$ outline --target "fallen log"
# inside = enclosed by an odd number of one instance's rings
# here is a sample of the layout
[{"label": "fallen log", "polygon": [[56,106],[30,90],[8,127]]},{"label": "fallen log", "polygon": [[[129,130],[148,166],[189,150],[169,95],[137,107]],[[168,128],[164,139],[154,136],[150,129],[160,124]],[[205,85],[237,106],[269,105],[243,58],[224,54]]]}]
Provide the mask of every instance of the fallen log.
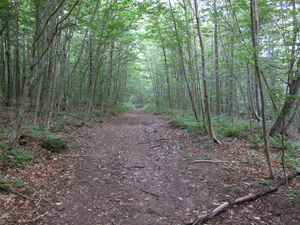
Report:
[{"label": "fallen log", "polygon": [[[210,219],[211,219],[222,212],[235,205],[239,205],[248,202],[252,201],[260,197],[274,192],[278,190],[278,188],[286,183],[286,179],[281,179],[275,183],[273,187],[267,188],[256,193],[250,193],[246,196],[236,199],[230,202],[225,202],[210,212],[202,215],[198,217],[195,221],[191,223],[187,223],[186,225],[198,225],[208,221]],[[298,176],[300,176],[300,170],[299,170],[287,176],[287,180],[290,180]]]}]

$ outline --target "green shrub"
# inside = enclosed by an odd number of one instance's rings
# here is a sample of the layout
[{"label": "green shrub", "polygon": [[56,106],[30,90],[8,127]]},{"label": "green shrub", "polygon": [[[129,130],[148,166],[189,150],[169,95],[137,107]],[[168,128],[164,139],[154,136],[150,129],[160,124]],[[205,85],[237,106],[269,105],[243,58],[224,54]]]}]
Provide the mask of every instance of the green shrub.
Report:
[{"label": "green shrub", "polygon": [[221,116],[214,118],[215,131],[228,137],[245,138],[247,138],[249,135],[249,124],[245,121],[237,119],[233,119],[227,116]]},{"label": "green shrub", "polygon": [[156,104],[147,104],[142,108],[147,112],[155,112],[157,109],[155,105]]},{"label": "green shrub", "polygon": [[36,157],[38,155],[35,153],[26,152],[24,149],[12,148],[7,145],[7,143],[2,142],[0,146],[0,147],[4,148],[4,150],[0,155],[0,166],[4,164],[5,163],[12,163],[17,166],[20,167],[24,167],[26,166],[28,161]]},{"label": "green shrub", "polygon": [[133,104],[129,103],[126,103],[122,104],[117,104],[116,107],[116,111],[118,112],[122,112],[134,109],[135,107]]},{"label": "green shrub", "polygon": [[200,124],[196,119],[192,112],[186,111],[173,111],[172,114],[166,115],[166,119],[167,118],[173,123],[179,126],[180,128],[185,129],[190,131],[195,132],[199,131],[201,129],[201,125]]},{"label": "green shrub", "polygon": [[23,127],[23,128],[29,131],[37,136],[44,135],[50,133],[47,131],[45,131],[43,127],[39,125],[26,125],[24,126]]},{"label": "green shrub", "polygon": [[59,153],[63,152],[68,149],[68,147],[64,141],[57,137],[53,135],[47,135],[46,137],[42,139],[39,145],[43,148],[50,151],[50,152]]},{"label": "green shrub", "polygon": [[9,134],[10,134],[11,131],[12,130],[3,126],[0,126],[0,132],[1,136],[3,133],[4,135],[5,136]]},{"label": "green shrub", "polygon": [[[296,142],[289,140],[285,140],[284,143],[284,151],[285,149],[284,160],[285,166],[293,169],[297,169],[300,165],[300,160],[296,153],[298,153],[300,150],[300,144]],[[280,135],[278,135],[274,137],[270,137],[270,143],[271,147],[279,149],[283,148],[282,147],[282,136]],[[281,157],[281,154],[278,154],[278,157]]]}]

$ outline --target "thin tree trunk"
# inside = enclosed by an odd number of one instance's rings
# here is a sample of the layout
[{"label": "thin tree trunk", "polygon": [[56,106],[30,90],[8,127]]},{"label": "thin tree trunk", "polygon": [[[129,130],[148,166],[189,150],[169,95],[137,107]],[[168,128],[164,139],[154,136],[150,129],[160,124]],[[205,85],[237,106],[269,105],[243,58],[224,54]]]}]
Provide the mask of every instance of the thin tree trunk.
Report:
[{"label": "thin tree trunk", "polygon": [[14,65],[15,89],[15,93],[17,102],[18,102],[20,94],[20,75],[21,77],[20,70],[20,66],[19,41],[19,2],[17,1],[15,1],[15,44],[14,55],[15,53],[14,59],[15,57]]},{"label": "thin tree trunk", "polygon": [[[198,122],[199,120],[199,114],[197,111],[197,105],[193,95],[186,72],[184,60],[184,53],[179,35],[177,26],[171,2],[169,1],[170,10],[173,21],[175,33],[178,45],[178,49],[180,60],[181,65],[180,69],[181,73],[182,74],[186,84],[188,91],[189,96],[191,101],[194,114],[194,115]],[[185,98],[182,99],[185,100]]]},{"label": "thin tree trunk", "polygon": [[5,40],[6,46],[6,52],[5,50],[6,56],[6,61],[7,79],[7,91],[6,102],[6,106],[10,107],[12,106],[13,92],[13,84],[14,82],[11,63],[11,52],[10,33],[10,23],[8,22],[6,30],[6,42]]},{"label": "thin tree trunk", "polygon": [[263,132],[264,146],[264,150],[269,170],[270,178],[274,180],[275,176],[271,162],[269,148],[269,144],[267,130],[266,124],[265,107],[264,96],[262,84],[261,77],[258,60],[258,52],[259,30],[259,21],[257,4],[256,0],[250,0],[251,12],[252,35],[252,42],[254,50],[253,59],[254,59],[255,69],[256,74],[259,87],[259,94],[261,98],[260,100],[261,102],[261,112],[262,118]]},{"label": "thin tree trunk", "polygon": [[215,77],[216,95],[216,114],[217,116],[221,115],[221,104],[220,89],[219,70],[219,57],[218,32],[218,25],[217,6],[216,2],[218,1],[214,0],[213,4],[214,12],[214,44],[215,62]]},{"label": "thin tree trunk", "polygon": [[207,118],[209,135],[211,139],[215,142],[220,144],[221,143],[216,137],[214,131],[212,120],[211,110],[209,97],[208,93],[208,89],[206,71],[206,55],[204,42],[202,34],[201,26],[200,17],[198,9],[198,4],[197,0],[194,0],[195,8],[195,13],[197,24],[198,37],[199,37],[201,51],[202,53],[202,71],[203,81],[204,93],[204,97],[206,113]]},{"label": "thin tree trunk", "polygon": [[27,74],[25,75],[22,87],[22,90],[17,110],[17,116],[14,122],[11,133],[9,142],[9,146],[15,146],[17,143],[22,126],[23,120],[25,116],[27,108],[29,104],[29,94],[30,90],[40,77],[41,75],[37,73],[34,73],[35,67],[39,64],[40,60],[48,51],[57,33],[60,24],[68,18],[75,7],[78,4],[79,0],[75,2],[69,12],[57,23],[53,34],[49,38],[49,42],[47,46],[43,50],[41,55],[35,62],[34,60],[35,50],[36,44],[47,27],[50,20],[53,16],[57,15],[57,13],[61,8],[64,4],[66,0],[62,0],[46,20],[40,32],[38,33],[33,41],[32,46],[31,53],[28,60],[29,70]]}]

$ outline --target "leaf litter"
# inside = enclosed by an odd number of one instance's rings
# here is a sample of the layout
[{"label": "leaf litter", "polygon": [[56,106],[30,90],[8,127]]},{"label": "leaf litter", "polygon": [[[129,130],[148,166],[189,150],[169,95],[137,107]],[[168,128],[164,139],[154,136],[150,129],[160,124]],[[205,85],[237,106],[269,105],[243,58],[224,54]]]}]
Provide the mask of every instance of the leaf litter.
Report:
[{"label": "leaf litter", "polygon": [[[251,150],[251,145],[248,141],[230,138],[223,139],[224,145],[214,144],[204,137],[198,140],[196,135],[175,127],[171,124],[161,115],[152,115],[139,109],[135,109],[128,112],[109,118],[102,124],[96,123],[89,127],[73,128],[77,135],[75,139],[68,140],[69,151],[59,154],[54,154],[40,148],[37,141],[32,140],[25,146],[26,150],[40,153],[41,161],[31,161],[26,168],[7,167],[1,172],[8,178],[18,178],[22,180],[25,187],[9,186],[13,189],[34,200],[27,199],[9,192],[0,191],[0,224],[138,224],[185,224],[189,223],[223,203],[260,190],[269,185],[267,168],[261,148]],[[295,178],[286,186],[282,187],[279,191],[242,205],[231,208],[206,222],[206,224],[300,224],[300,218],[299,212],[300,206],[300,183],[299,178]],[[279,158],[273,156],[272,160],[275,168],[281,169]],[[225,161],[230,163],[207,162],[194,163],[195,160]],[[61,132],[60,136],[66,136],[69,134]]]}]

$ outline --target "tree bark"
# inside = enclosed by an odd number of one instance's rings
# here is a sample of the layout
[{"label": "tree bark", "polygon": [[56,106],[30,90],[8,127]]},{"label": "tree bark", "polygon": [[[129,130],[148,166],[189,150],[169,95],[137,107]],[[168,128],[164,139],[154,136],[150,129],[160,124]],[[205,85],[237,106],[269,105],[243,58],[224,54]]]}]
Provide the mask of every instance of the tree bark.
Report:
[{"label": "tree bark", "polygon": [[57,23],[53,33],[48,36],[49,38],[48,46],[45,46],[45,49],[42,50],[42,53],[36,61],[34,61],[35,57],[36,45],[38,41],[42,35],[49,24],[52,17],[57,16],[57,13],[61,8],[64,4],[66,0],[62,0],[53,11],[50,15],[45,21],[47,21],[43,25],[40,32],[36,35],[33,41],[31,51],[29,58],[27,62],[29,66],[29,69],[26,75],[25,75],[22,87],[22,91],[20,96],[20,100],[18,105],[17,112],[16,120],[14,121],[12,130],[10,135],[9,146],[15,146],[18,140],[22,126],[23,120],[25,116],[27,108],[29,104],[29,94],[30,90],[40,77],[42,75],[35,72],[35,68],[39,63],[41,59],[48,51],[59,29],[60,24],[68,18],[75,7],[78,4],[79,0],[75,2],[69,12]]},{"label": "tree bark", "polygon": [[214,15],[214,44],[215,62],[215,79],[216,97],[216,114],[217,116],[221,115],[221,104],[220,89],[219,70],[219,54],[218,35],[218,26],[217,5],[217,1],[215,0],[213,1]]},{"label": "tree bark", "polygon": [[250,0],[251,12],[252,35],[252,42],[254,50],[253,57],[254,62],[255,66],[255,70],[259,87],[259,94],[261,98],[260,100],[261,102],[261,111],[262,119],[263,131],[264,147],[264,151],[266,158],[269,170],[270,178],[274,180],[275,176],[272,165],[270,157],[269,146],[268,136],[266,123],[265,108],[264,96],[262,84],[261,77],[258,60],[258,54],[259,32],[259,21],[257,4],[256,0]]},{"label": "tree bark", "polygon": [[197,0],[194,0],[195,9],[195,13],[197,24],[198,37],[199,37],[201,51],[202,53],[202,72],[203,80],[204,94],[204,98],[206,114],[207,118],[209,135],[211,139],[215,142],[219,144],[221,143],[216,137],[214,131],[212,120],[211,108],[210,103],[208,92],[207,78],[206,71],[206,54],[204,42],[202,32],[201,26],[200,17],[198,9],[198,4]]},{"label": "tree bark", "polygon": [[289,92],[284,104],[284,105],[279,113],[279,114],[275,122],[271,128],[269,134],[272,137],[283,132],[284,130],[283,123],[284,125],[284,120],[288,118],[289,117],[294,105],[294,104],[299,96],[298,97],[300,85],[300,61],[298,61],[298,67],[296,72],[295,73],[295,77],[292,81],[292,82],[289,86]]}]

